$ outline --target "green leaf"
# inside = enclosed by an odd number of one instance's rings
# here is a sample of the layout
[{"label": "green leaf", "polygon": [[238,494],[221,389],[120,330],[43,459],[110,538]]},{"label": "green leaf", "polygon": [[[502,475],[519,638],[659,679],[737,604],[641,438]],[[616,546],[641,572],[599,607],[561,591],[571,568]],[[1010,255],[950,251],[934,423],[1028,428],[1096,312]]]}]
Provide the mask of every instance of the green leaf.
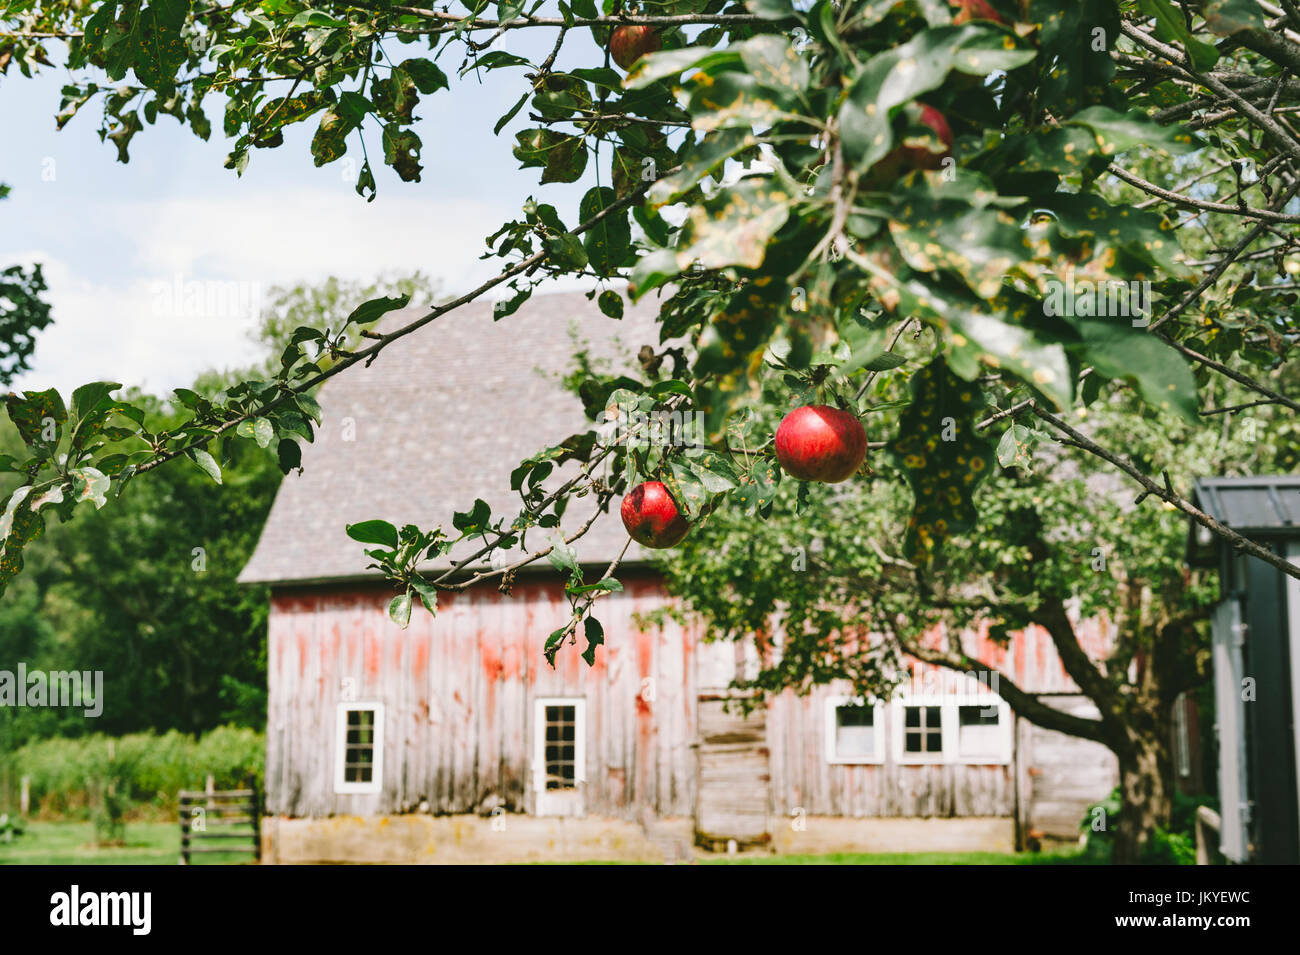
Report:
[{"label": "green leaf", "polygon": [[1268,30],[1268,23],[1257,0],[1205,0],[1199,6],[1199,12],[1205,18],[1207,26],[1218,36],[1229,36],[1244,29]]},{"label": "green leaf", "polygon": [[525,92],[506,113],[499,117],[493,129],[493,134],[498,135],[501,131],[514,117],[528,100],[532,92]]},{"label": "green leaf", "polygon": [[544,247],[550,260],[555,264],[565,269],[575,271],[583,269],[588,263],[587,253],[582,240],[579,236],[569,233],[547,236],[543,242]]},{"label": "green leaf", "polygon": [[409,304],[410,294],[403,294],[398,296],[378,298],[367,302],[357,307],[347,318],[347,323],[363,325],[372,323],[389,312],[404,308]]},{"label": "green leaf", "polygon": [[[675,254],[678,270],[685,269],[698,260],[704,268],[720,268],[733,264],[756,269],[762,265],[769,241],[786,222],[795,198],[768,178],[754,176],[745,179],[692,208],[682,231],[682,249]],[[644,291],[638,284],[638,295]]]},{"label": "green leaf", "polygon": [[170,88],[177,72],[186,62],[188,51],[182,32],[190,7],[189,0],[151,0],[148,6],[140,10],[139,17],[134,30],[139,52],[133,64],[136,74],[146,85],[156,88]]},{"label": "green leaf", "polygon": [[602,313],[608,317],[615,319],[622,319],[624,314],[624,305],[622,297],[614,290],[606,290],[599,295],[597,302],[598,306]]},{"label": "green leaf", "polygon": [[269,419],[264,417],[257,417],[251,421],[252,429],[252,434],[259,447],[264,448],[268,447],[275,434],[275,427]]},{"label": "green leaf", "polygon": [[739,52],[731,50],[718,50],[703,46],[698,46],[658,52],[641,56],[624,82],[626,89],[638,89],[643,88],[658,80],[674,76],[691,69],[707,70],[719,66],[740,63]]},{"label": "green leaf", "polygon": [[738,128],[730,128],[707,134],[692,150],[681,163],[681,167],[677,172],[654,183],[646,194],[650,204],[657,207],[674,202],[693,188],[706,176],[723,166],[725,161],[744,149],[754,145],[756,141],[751,131]]},{"label": "green leaf", "polygon": [[222,484],[222,478],[221,471],[217,463],[210,453],[202,449],[192,449],[186,453],[215,483]]},{"label": "green leaf", "polygon": [[963,381],[951,372],[941,356],[914,374],[912,382],[912,403],[899,419],[897,436],[887,445],[913,492],[915,501],[904,542],[904,555],[923,564],[930,563],[950,536],[974,529],[978,516],[972,497],[977,486],[992,470],[995,449],[973,428],[985,403],[977,384]]},{"label": "green leaf", "polygon": [[321,122],[313,138],[310,149],[315,166],[322,166],[340,158],[346,153],[346,136],[357,127],[358,123],[345,117],[337,110],[329,110],[322,117]]},{"label": "green leaf", "polygon": [[[25,444],[31,447],[42,445],[52,447],[57,444],[63,425],[67,420],[67,413],[62,399],[57,390],[51,389],[41,392],[27,391],[20,397],[16,392],[5,395],[5,403],[9,415]],[[51,435],[53,440],[47,440]]]},{"label": "green leaf", "polygon": [[619,580],[613,578],[603,578],[593,583],[577,586],[569,586],[565,588],[568,593],[576,596],[596,592],[603,593],[622,592],[624,588]]},{"label": "green leaf", "polygon": [[121,383],[101,381],[85,384],[75,389],[72,395],[72,417],[74,424],[74,431],[88,415],[97,410],[105,398],[113,391],[122,387]]},{"label": "green leaf", "polygon": [[907,363],[907,358],[892,352],[883,352],[867,359],[860,364],[860,368],[867,371],[884,371],[899,367]]},{"label": "green leaf", "polygon": [[697,130],[706,131],[733,128],[747,130],[755,126],[773,125],[782,121],[797,118],[770,91],[761,87],[755,79],[747,74],[729,71],[710,77],[707,83],[695,82],[690,102],[692,124]]},{"label": "green leaf", "polygon": [[379,520],[369,520],[346,526],[345,531],[350,538],[361,543],[382,545],[394,550],[400,545],[396,527],[387,521]]},{"label": "green leaf", "polygon": [[491,514],[490,506],[481,499],[476,499],[469,512],[453,512],[453,526],[465,536],[471,536],[483,533],[487,530]]},{"label": "green leaf", "polygon": [[102,508],[106,502],[106,493],[111,485],[110,477],[93,467],[84,467],[70,470],[69,474],[73,482],[73,497],[79,502],[87,500],[92,501],[97,509]]},{"label": "green leaf", "polygon": [[740,45],[740,54],[743,62],[752,77],[763,87],[787,94],[793,99],[801,97],[809,85],[809,71],[807,61],[795,51],[787,38],[773,34],[763,34],[746,41]]},{"label": "green leaf", "polygon": [[424,605],[431,615],[436,615],[438,604],[438,592],[436,587],[426,579],[417,575],[411,579],[410,584],[419,595]]},{"label": "green leaf", "polygon": [[596,648],[604,644],[604,632],[603,627],[597,619],[589,615],[584,621],[584,631],[587,642],[587,646],[582,655],[583,660],[590,666],[594,667]]},{"label": "green leaf", "polygon": [[634,302],[650,291],[663,285],[681,272],[686,266],[678,264],[678,255],[670,249],[657,249],[639,258],[629,277],[629,296]]},{"label": "green leaf", "polygon": [[412,609],[412,600],[411,595],[409,591],[394,597],[390,603],[388,610],[389,616],[396,625],[403,630],[408,627]]},{"label": "green leaf", "polygon": [[[608,275],[616,271],[627,259],[631,250],[631,231],[626,212],[606,216],[583,235],[582,242],[589,263],[595,271],[603,275]],[[585,194],[580,204],[580,219],[585,222],[617,201],[613,188],[597,186],[591,189]]]},{"label": "green leaf", "polygon": [[295,396],[295,402],[300,410],[319,425],[322,420],[322,410],[318,402],[312,397],[304,393],[300,393]]},{"label": "green leaf", "polygon": [[1078,320],[1074,323],[1083,338],[1082,361],[1093,366],[1095,373],[1109,379],[1127,381],[1134,385],[1147,403],[1157,408],[1176,413],[1189,423],[1198,422],[1198,397],[1195,379],[1186,360],[1167,343],[1126,321],[1102,320],[1098,321]]},{"label": "green leaf", "polygon": [[569,572],[579,576],[581,572],[576,550],[564,541],[558,529],[548,542],[551,548],[547,554],[547,559],[556,569]]},{"label": "green leaf", "polygon": [[548,129],[529,129],[518,132],[513,152],[523,168],[537,167],[544,169],[540,182],[574,182],[581,178],[587,163],[588,155],[580,137],[561,133]]},{"label": "green leaf", "polygon": [[441,69],[430,60],[413,58],[403,61],[398,68],[410,76],[420,93],[428,95],[433,93],[440,89],[449,89],[449,80]]},{"label": "green leaf", "polygon": [[1095,134],[1103,155],[1112,156],[1138,146],[1154,147],[1172,155],[1182,155],[1200,148],[1203,144],[1179,126],[1160,126],[1138,111],[1122,112],[1103,106],[1092,106],[1075,114],[1065,121],[1069,125],[1080,125],[1088,128]]},{"label": "green leaf", "polygon": [[301,467],[301,448],[295,440],[283,439],[277,443],[277,463],[283,474],[288,474],[291,470]]},{"label": "green leaf", "polygon": [[1182,43],[1188,54],[1194,68],[1200,71],[1207,70],[1217,62],[1219,54],[1215,46],[1193,38],[1181,11],[1177,9],[1167,0],[1137,0],[1137,5],[1144,15],[1155,19],[1157,36],[1166,41],[1176,41]]}]

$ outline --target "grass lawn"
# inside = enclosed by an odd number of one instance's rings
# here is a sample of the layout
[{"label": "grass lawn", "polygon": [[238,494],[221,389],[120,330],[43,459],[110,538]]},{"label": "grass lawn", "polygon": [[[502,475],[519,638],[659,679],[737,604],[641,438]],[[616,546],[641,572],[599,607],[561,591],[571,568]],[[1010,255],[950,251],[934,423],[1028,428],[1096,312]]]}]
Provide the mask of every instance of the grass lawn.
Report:
[{"label": "grass lawn", "polygon": [[[93,845],[93,825],[88,822],[34,822],[27,825],[25,833],[8,844],[0,842],[0,864],[149,865],[178,863],[180,844],[179,824],[134,822],[126,824],[125,846],[98,848]],[[250,853],[223,853],[200,853],[193,857],[196,864],[240,862],[253,858]]]}]

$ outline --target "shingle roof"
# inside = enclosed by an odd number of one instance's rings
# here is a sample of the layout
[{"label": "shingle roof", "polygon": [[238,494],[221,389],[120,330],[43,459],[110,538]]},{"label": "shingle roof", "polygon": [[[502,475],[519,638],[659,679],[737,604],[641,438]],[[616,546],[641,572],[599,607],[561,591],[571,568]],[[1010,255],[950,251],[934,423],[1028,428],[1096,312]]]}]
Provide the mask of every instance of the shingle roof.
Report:
[{"label": "shingle roof", "polygon": [[[316,443],[303,445],[302,468],[283,479],[255,550],[238,578],[243,583],[303,583],[373,576],[361,545],[346,536],[344,525],[374,518],[429,529],[440,524],[451,533],[451,515],[481,498],[492,506],[494,518],[518,514],[519,496],[510,490],[509,473],[525,458],[591,426],[577,397],[563,388],[554,375],[570,370],[576,341],[589,343],[590,352],[615,359],[615,371],[633,371],[636,351],[643,343],[657,344],[653,302],[628,307],[623,321],[608,319],[581,293],[536,295],[515,314],[494,323],[491,302],[475,303],[456,310],[383,350],[370,367],[354,366],[325,384],[318,396],[324,418]],[[616,557],[628,538],[616,513],[617,500],[576,545],[581,561],[600,564]],[[572,501],[563,526],[575,528],[591,513],[589,497]],[[422,314],[418,309],[387,315],[380,330],[393,329]],[[531,551],[545,547],[543,532],[532,531],[527,539]],[[633,544],[624,560],[642,561],[644,554]],[[343,440],[349,420],[355,439]]]},{"label": "shingle roof", "polygon": [[[1275,476],[1205,478],[1196,480],[1192,502],[1212,517],[1249,538],[1257,540],[1284,538],[1300,539],[1300,476]],[[1212,535],[1208,530],[1193,522],[1189,526],[1188,559],[1193,566],[1214,566],[1224,541]]]},{"label": "shingle roof", "polygon": [[1196,482],[1194,498],[1206,512],[1237,531],[1268,534],[1282,532],[1300,536],[1300,476],[1263,476],[1201,479]]}]

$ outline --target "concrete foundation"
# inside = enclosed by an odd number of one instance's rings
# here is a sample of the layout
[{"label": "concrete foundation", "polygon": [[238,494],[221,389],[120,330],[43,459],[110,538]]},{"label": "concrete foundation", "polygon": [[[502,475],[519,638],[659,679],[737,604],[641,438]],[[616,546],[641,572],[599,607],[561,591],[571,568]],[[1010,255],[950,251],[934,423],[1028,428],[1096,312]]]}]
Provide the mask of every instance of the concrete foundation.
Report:
[{"label": "concrete foundation", "polygon": [[[708,858],[712,855],[693,846],[693,821],[683,818],[657,820],[646,829],[631,821],[607,818],[564,818],[503,815],[487,818],[469,815],[438,816],[418,815],[390,816],[339,816],[322,819],[266,818],[263,829],[263,862],[286,864],[481,864],[594,861],[663,863]],[[775,827],[770,850],[783,854],[1013,851],[1013,825],[1009,818],[952,818],[946,819],[809,817]]]}]

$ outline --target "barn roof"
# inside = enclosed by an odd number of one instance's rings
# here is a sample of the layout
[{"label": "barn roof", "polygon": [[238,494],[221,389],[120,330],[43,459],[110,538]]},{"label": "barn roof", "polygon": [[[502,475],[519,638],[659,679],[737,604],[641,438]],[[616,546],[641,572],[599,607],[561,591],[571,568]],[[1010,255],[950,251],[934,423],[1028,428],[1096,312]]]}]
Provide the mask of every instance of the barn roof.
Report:
[{"label": "barn roof", "polygon": [[[376,576],[360,544],[347,537],[344,525],[374,518],[428,529],[440,525],[452,534],[452,511],[469,509],[477,497],[491,505],[494,519],[518,514],[519,496],[510,490],[510,473],[525,458],[591,426],[577,397],[562,387],[556,376],[572,369],[577,342],[611,361],[610,371],[634,371],[636,350],[644,343],[657,344],[654,302],[628,307],[623,321],[607,319],[583,293],[537,294],[514,315],[494,323],[490,301],[463,306],[386,348],[369,368],[356,365],[327,382],[318,394],[323,420],[316,442],[303,445],[302,470],[283,479],[255,550],[238,578],[242,583],[308,583]],[[608,563],[628,541],[620,520],[613,512],[601,515],[576,547],[583,563]],[[573,501],[562,526],[571,531],[590,515],[590,498]],[[391,330],[423,314],[423,309],[409,309],[387,315],[379,330]],[[544,532],[533,530],[526,539],[531,551],[545,547]],[[645,554],[633,544],[624,561],[640,562]],[[343,440],[350,419],[355,439]]]}]

